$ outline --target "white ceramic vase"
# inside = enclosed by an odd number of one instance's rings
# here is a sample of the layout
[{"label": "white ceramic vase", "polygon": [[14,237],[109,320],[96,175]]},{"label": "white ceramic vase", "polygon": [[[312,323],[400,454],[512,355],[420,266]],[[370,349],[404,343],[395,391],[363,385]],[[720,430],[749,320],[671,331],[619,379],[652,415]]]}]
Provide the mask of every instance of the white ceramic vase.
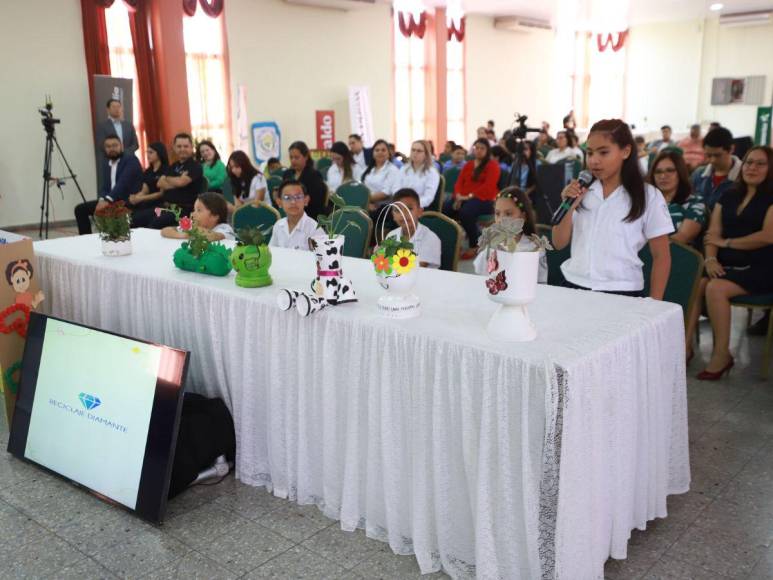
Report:
[{"label": "white ceramic vase", "polygon": [[395,274],[386,277],[377,275],[378,282],[388,293],[378,299],[378,309],[383,317],[395,319],[410,319],[420,315],[420,302],[418,297],[411,293],[417,281],[419,267],[417,264],[409,273],[400,275]]},{"label": "white ceramic vase", "polygon": [[102,248],[102,252],[104,256],[113,257],[124,256],[132,254],[132,246],[131,239],[117,241],[107,240],[101,240]]},{"label": "white ceramic vase", "polygon": [[535,251],[509,252],[497,250],[498,269],[490,275],[486,284],[490,299],[500,305],[488,323],[487,332],[493,340],[507,342],[523,342],[535,340],[537,334],[536,329],[529,317],[527,306],[535,298],[538,281],[539,261],[540,253]]}]

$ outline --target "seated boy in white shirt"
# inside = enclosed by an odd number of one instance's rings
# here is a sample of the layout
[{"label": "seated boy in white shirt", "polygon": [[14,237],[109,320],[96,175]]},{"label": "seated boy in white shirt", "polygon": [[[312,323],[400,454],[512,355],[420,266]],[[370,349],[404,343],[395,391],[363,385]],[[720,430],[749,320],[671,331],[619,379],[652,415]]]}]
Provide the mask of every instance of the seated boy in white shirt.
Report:
[{"label": "seated boy in white shirt", "polygon": [[[419,259],[420,267],[439,268],[441,263],[441,242],[437,235],[424,225],[419,223],[419,218],[423,215],[423,211],[418,194],[413,189],[404,188],[397,191],[393,197],[392,203],[403,203],[402,212],[392,207],[392,217],[399,227],[389,233],[388,237],[398,238],[405,237],[414,245],[414,250]],[[413,216],[413,222],[407,214],[407,212]]]},{"label": "seated boy in white shirt", "polygon": [[316,221],[305,213],[305,208],[309,205],[310,198],[303,184],[295,180],[286,180],[279,187],[277,191],[277,197],[287,217],[281,219],[274,224],[269,246],[286,248],[298,250],[309,250],[309,238],[321,233]]}]

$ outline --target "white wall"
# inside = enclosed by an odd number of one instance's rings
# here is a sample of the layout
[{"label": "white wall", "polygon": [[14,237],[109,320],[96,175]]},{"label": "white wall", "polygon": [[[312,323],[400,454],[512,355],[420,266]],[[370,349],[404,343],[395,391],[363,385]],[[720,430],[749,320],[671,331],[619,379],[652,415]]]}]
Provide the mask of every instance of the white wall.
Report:
[{"label": "white wall", "polygon": [[390,7],[386,4],[367,5],[347,12],[289,5],[279,0],[229,0],[225,5],[229,48],[231,89],[234,96],[238,84],[246,85],[248,122],[276,121],[282,134],[283,161],[287,162],[287,146],[294,140],[302,139],[312,148],[316,147],[315,110],[334,109],[336,114],[336,139],[345,141],[350,132],[348,88],[351,84],[369,86],[375,136],[392,139],[392,76]]},{"label": "white wall", "polygon": [[[56,131],[60,143],[88,199],[95,198],[96,181],[91,119],[82,32],[80,4],[77,0],[27,0],[23,2],[3,2],[0,24],[0,77],[0,223],[0,227],[39,222],[45,134],[36,108],[43,106],[46,93],[53,97],[55,115],[62,120]],[[79,199],[74,184],[67,182],[64,201],[55,187],[51,194],[52,221],[74,220],[72,209]],[[65,175],[65,168],[56,154],[52,173],[57,176]]]},{"label": "white wall", "polygon": [[549,121],[554,131],[561,121],[561,115],[553,111],[553,91],[554,34],[550,31],[538,31],[530,33],[518,33],[494,29],[493,18],[477,15],[468,15],[466,25],[466,136],[468,145],[475,139],[477,127],[485,124],[488,119],[494,119],[498,136],[511,126],[516,112],[527,115],[529,126],[539,127],[543,120]]}]

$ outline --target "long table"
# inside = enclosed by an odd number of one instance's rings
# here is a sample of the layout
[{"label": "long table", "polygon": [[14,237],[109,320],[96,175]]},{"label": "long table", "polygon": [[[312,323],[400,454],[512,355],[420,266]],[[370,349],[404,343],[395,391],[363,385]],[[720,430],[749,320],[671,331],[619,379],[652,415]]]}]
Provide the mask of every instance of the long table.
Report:
[{"label": "long table", "polygon": [[442,569],[455,578],[602,578],[606,558],[625,558],[630,531],[666,514],[666,496],[689,490],[689,470],[683,317],[679,306],[662,302],[541,286],[529,310],[539,332],[535,342],[515,344],[494,343],[484,331],[494,309],[481,276],[421,269],[416,291],[422,302],[422,316],[408,321],[387,320],[378,315],[375,301],[383,293],[368,261],[344,258],[343,269],[358,293],[358,303],[329,307],[305,319],[275,306],[279,288],[307,289],[316,269],[312,253],[273,249],[273,287],[247,290],[234,285],[234,273],[221,279],[177,270],[170,259],[180,242],[161,238],[156,230],[133,231],[134,254],[120,258],[103,257],[96,235],[35,242],[47,312],[74,321],[192,351],[188,390],[223,398],[233,414],[237,438],[236,477],[249,485],[266,486],[278,496],[317,506],[346,530],[364,528],[369,536],[388,542],[397,554],[415,554],[423,573]]}]

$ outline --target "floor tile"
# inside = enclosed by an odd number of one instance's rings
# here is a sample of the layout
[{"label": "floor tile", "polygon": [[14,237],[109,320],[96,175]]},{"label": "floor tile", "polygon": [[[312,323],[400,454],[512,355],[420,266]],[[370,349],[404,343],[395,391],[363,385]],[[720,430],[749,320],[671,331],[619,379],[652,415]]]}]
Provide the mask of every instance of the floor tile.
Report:
[{"label": "floor tile", "polygon": [[438,580],[450,578],[440,571],[432,574],[422,575],[416,560],[414,556],[400,556],[388,551],[378,551],[351,571],[365,579],[394,580]]},{"label": "floor tile", "polygon": [[154,530],[149,532],[143,532],[133,536],[118,544],[89,555],[99,563],[118,576],[136,578],[146,574],[178,559],[191,551],[188,547],[169,535]]},{"label": "floor tile", "polygon": [[17,578],[21,579],[34,578],[42,578],[50,576],[59,570],[74,564],[86,558],[86,555],[50,533],[46,533],[33,542],[21,545],[15,545],[3,542],[0,546],[0,576],[7,578]]},{"label": "floor tile", "polygon": [[263,579],[325,580],[339,580],[347,574],[345,569],[314,553],[300,546],[296,546],[249,573],[245,578],[254,580]]},{"label": "floor tile", "polygon": [[283,505],[256,520],[260,524],[296,543],[301,542],[335,523],[335,521],[324,516],[316,506],[311,505],[301,506],[291,501],[284,501]]},{"label": "floor tile", "polygon": [[118,577],[91,558],[86,558],[76,563],[56,571],[50,576],[51,580],[110,580],[118,578]]},{"label": "floor tile", "polygon": [[158,569],[143,577],[143,580],[232,580],[238,576],[197,552],[190,552],[179,559]]},{"label": "floor tile", "polygon": [[286,505],[288,500],[277,497],[265,490],[265,488],[249,486],[244,484],[239,484],[236,488],[227,493],[222,494],[218,498],[214,500],[214,504],[218,506],[234,512],[246,518],[255,520],[260,518],[270,512]]},{"label": "floor tile", "polygon": [[685,563],[677,559],[671,558],[663,558],[642,576],[642,580],[726,580],[714,572]]},{"label": "floor tile", "polygon": [[229,511],[209,503],[189,512],[181,514],[167,521],[160,529],[165,532],[177,538],[187,545],[197,549],[204,548],[216,538],[234,529],[244,525],[250,521]]},{"label": "floor tile", "polygon": [[342,531],[337,524],[325,529],[312,536],[302,543],[304,547],[347,569],[351,569],[378,551],[391,551],[387,543],[368,538],[362,530],[351,532]]}]

